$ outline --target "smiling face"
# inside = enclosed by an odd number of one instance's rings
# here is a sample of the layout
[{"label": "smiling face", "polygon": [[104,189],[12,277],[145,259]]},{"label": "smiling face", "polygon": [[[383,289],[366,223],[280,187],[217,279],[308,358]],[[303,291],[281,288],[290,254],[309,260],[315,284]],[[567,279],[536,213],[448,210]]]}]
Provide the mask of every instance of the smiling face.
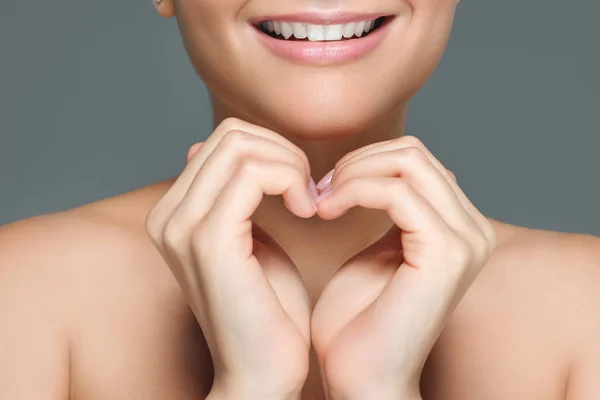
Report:
[{"label": "smiling face", "polygon": [[451,29],[457,0],[163,0],[159,8],[165,16],[176,15],[184,45],[194,67],[207,86],[214,106],[230,116],[236,116],[278,131],[287,132],[301,139],[331,138],[365,131],[374,124],[396,115],[412,96],[427,80],[441,60]]}]

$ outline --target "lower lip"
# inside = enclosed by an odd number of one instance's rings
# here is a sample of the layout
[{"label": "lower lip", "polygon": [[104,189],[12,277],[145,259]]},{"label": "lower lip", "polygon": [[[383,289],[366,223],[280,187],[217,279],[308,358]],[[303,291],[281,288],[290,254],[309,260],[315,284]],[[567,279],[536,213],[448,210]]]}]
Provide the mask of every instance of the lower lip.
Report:
[{"label": "lower lip", "polygon": [[391,21],[385,21],[383,24],[366,36],[358,38],[336,41],[319,41],[313,42],[306,40],[284,40],[274,38],[263,32],[259,28],[255,28],[260,40],[271,52],[280,57],[304,64],[323,65],[335,64],[353,61],[358,59],[375,49],[383,40],[388,30]]}]

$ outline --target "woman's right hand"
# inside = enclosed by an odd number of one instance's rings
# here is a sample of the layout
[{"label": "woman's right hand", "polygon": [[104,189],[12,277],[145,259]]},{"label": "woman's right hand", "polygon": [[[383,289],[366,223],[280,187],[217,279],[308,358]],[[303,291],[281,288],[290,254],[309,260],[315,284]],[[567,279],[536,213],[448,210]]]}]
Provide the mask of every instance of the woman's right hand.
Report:
[{"label": "woman's right hand", "polygon": [[310,175],[310,167],[303,151],[283,137],[272,131],[237,119],[226,119],[195,153],[173,185],[147,215],[146,231],[172,271],[204,333],[215,366],[215,378],[209,399],[286,399],[299,397],[308,369],[308,355],[310,347],[310,302],[297,269],[285,252],[263,231],[252,224],[251,217],[265,195],[282,195],[286,208],[300,218],[311,218],[316,212],[313,201],[316,189]]}]

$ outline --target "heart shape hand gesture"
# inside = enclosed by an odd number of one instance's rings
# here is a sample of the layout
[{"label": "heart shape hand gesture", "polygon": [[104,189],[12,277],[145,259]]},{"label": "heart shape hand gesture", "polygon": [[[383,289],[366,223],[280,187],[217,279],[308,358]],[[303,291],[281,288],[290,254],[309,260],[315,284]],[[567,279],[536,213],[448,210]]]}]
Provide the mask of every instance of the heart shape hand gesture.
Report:
[{"label": "heart shape hand gesture", "polygon": [[[308,370],[308,349],[312,341],[320,362],[325,387],[331,399],[419,399],[418,384],[422,367],[445,322],[494,250],[496,233],[487,219],[477,211],[460,189],[452,175],[415,137],[408,136],[367,146],[345,155],[318,185],[324,191],[318,196],[305,153],[273,131],[235,119],[226,119],[203,145],[193,146],[188,155],[188,165],[172,187],[147,216],[146,229],[180,285],[206,337],[215,366],[215,381],[209,399],[232,398],[297,399]],[[268,234],[253,224],[251,218],[264,195],[281,195],[288,210],[302,219],[317,215],[331,221],[356,206],[386,211],[395,225],[380,240],[347,261],[327,284],[311,315],[306,292],[293,262]]]}]

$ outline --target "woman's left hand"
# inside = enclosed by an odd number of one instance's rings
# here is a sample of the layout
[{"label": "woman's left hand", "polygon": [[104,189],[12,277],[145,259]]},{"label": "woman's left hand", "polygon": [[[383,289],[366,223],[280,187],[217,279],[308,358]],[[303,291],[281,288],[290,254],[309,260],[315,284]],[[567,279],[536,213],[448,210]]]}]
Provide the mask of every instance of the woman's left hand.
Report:
[{"label": "woman's left hand", "polygon": [[394,223],[393,228],[377,242],[345,263],[330,281],[314,309],[311,326],[313,343],[319,359],[326,389],[332,399],[367,399],[390,400],[419,399],[419,381],[422,368],[447,319],[495,249],[496,236],[492,225],[472,204],[458,186],[454,178],[419,140],[410,135],[389,141],[376,143],[348,154],[337,163],[327,197],[320,200],[318,214],[323,219],[336,219],[355,206],[386,211]]}]

